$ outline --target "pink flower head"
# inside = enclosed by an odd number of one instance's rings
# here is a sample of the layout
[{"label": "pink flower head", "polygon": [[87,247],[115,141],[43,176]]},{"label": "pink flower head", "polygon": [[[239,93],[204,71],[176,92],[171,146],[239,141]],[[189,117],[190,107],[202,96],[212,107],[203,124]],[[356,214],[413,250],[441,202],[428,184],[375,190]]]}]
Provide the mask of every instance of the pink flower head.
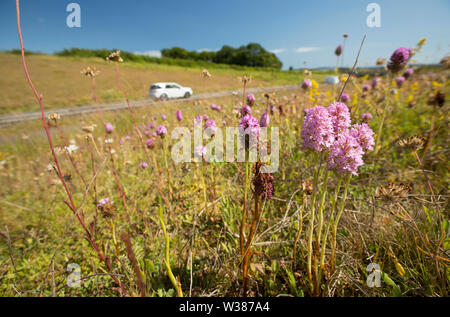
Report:
[{"label": "pink flower head", "polygon": [[260,126],[257,119],[255,118],[250,114],[245,114],[241,119],[239,126],[240,133],[247,133],[253,135],[259,135],[259,130]]},{"label": "pink flower head", "polygon": [[387,66],[389,70],[393,73],[396,73],[403,69],[407,64],[411,56],[411,50],[407,48],[401,47],[397,49],[396,49],[390,58],[389,62]]},{"label": "pink flower head", "polygon": [[156,134],[162,138],[164,138],[167,133],[167,128],[163,125],[159,125],[156,129]]},{"label": "pink flower head", "polygon": [[404,72],[403,77],[405,77],[405,79],[407,79],[413,75],[414,71],[412,68],[409,68]]},{"label": "pink flower head", "polygon": [[210,106],[211,109],[217,111],[221,111],[221,107],[220,105],[212,104]]},{"label": "pink flower head", "polygon": [[209,119],[209,116],[206,114],[203,115],[203,120],[205,120],[205,121]]},{"label": "pink flower head", "polygon": [[97,204],[97,207],[101,207],[113,204],[114,202],[107,197],[100,199]]},{"label": "pink flower head", "polygon": [[373,117],[371,113],[363,113],[361,116],[361,120],[364,122],[368,122],[372,120]]},{"label": "pink flower head", "polygon": [[336,56],[340,56],[342,53],[343,47],[342,45],[338,45],[335,51],[335,54]]},{"label": "pink flower head", "polygon": [[154,146],[154,140],[151,138],[149,139],[145,142],[148,148],[153,148]]},{"label": "pink flower head", "polygon": [[369,84],[365,84],[362,89],[364,93],[365,92],[368,92],[370,89],[370,85]]},{"label": "pink flower head", "polygon": [[149,128],[152,129],[155,127],[154,123],[152,122],[151,121],[148,125]]},{"label": "pink flower head", "polygon": [[148,166],[149,165],[145,162],[142,162],[138,165],[143,168],[147,168]]},{"label": "pink flower head", "polygon": [[182,115],[180,110],[177,110],[176,113],[176,117],[178,121],[182,121]]},{"label": "pink flower head", "polygon": [[251,93],[247,95],[247,101],[250,106],[251,106],[255,103],[256,99],[254,95],[254,94]]},{"label": "pink flower head", "polygon": [[401,76],[399,76],[395,78],[396,83],[397,87],[401,88],[403,84],[405,81],[405,77]]},{"label": "pink flower head", "polygon": [[312,81],[310,79],[306,79],[302,82],[301,87],[302,89],[307,90],[311,88],[312,86]]},{"label": "pink flower head", "polygon": [[341,102],[336,102],[327,108],[328,112],[330,116],[333,128],[333,132],[336,137],[348,130],[351,124],[350,112],[346,104]]},{"label": "pink flower head", "polygon": [[109,134],[113,132],[114,128],[112,124],[108,122],[108,123],[105,124],[105,131]]},{"label": "pink flower head", "polygon": [[206,121],[204,126],[205,130],[209,130],[210,131],[214,134],[217,130],[217,125],[215,121],[211,119]]},{"label": "pink flower head", "polygon": [[268,127],[270,122],[270,118],[268,113],[266,112],[264,112],[261,117],[260,120],[260,126],[263,127]]},{"label": "pink flower head", "polygon": [[345,103],[348,103],[346,102],[350,101],[350,96],[346,93],[342,93],[341,97],[341,101]]},{"label": "pink flower head", "polygon": [[350,134],[356,139],[363,150],[368,151],[366,150],[372,151],[375,143],[373,137],[374,133],[370,127],[365,123],[360,124],[354,124],[350,130]]},{"label": "pink flower head", "polygon": [[127,141],[131,140],[131,137],[127,135],[125,138],[126,142]]},{"label": "pink flower head", "polygon": [[251,108],[247,105],[243,105],[245,106],[241,107],[240,112],[242,117],[246,115],[247,114],[251,114]]},{"label": "pink flower head", "polygon": [[334,139],[333,125],[331,116],[327,109],[321,106],[317,106],[313,108],[308,110],[304,119],[302,128],[301,129],[301,136],[303,140],[303,147],[307,149],[311,149],[317,152],[320,152],[331,147],[333,143]]},{"label": "pink flower head", "polygon": [[197,115],[194,120],[194,125],[196,125],[201,124],[202,120],[203,120],[201,115]]},{"label": "pink flower head", "polygon": [[204,157],[206,156],[207,152],[206,147],[202,145],[198,145],[194,150],[194,154],[195,158],[199,159],[200,160]]},{"label": "pink flower head", "polygon": [[380,78],[376,76],[377,77],[373,77],[375,78],[373,79],[371,84],[372,88],[373,89],[377,88],[380,83],[381,83],[381,79]]},{"label": "pink flower head", "polygon": [[161,117],[162,120],[165,121],[166,121],[167,118],[166,115],[163,114]]},{"label": "pink flower head", "polygon": [[340,174],[349,174],[357,175],[358,168],[364,164],[362,157],[364,153],[356,138],[349,133],[342,133],[334,143],[331,149],[330,153],[328,157],[328,167],[333,170]]}]

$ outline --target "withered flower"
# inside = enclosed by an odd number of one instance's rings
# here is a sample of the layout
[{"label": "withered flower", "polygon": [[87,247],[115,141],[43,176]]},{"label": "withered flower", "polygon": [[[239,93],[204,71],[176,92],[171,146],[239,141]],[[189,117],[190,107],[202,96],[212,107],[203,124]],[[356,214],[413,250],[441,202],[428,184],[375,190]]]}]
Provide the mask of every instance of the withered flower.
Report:
[{"label": "withered flower", "polygon": [[274,192],[274,178],[272,174],[268,173],[261,173],[260,169],[264,165],[260,160],[255,164],[253,172],[254,172],[253,182],[255,193],[259,196],[264,200],[271,200],[273,196]]},{"label": "withered flower", "polygon": [[245,76],[241,77],[238,77],[238,78],[242,83],[247,84],[251,82],[252,78],[251,76]]},{"label": "withered flower", "polygon": [[118,51],[113,52],[107,57],[106,58],[107,61],[118,62],[123,62],[123,60],[120,56],[120,50],[116,50]]},{"label": "withered flower", "polygon": [[446,69],[450,68],[450,56],[445,56],[447,57],[442,58],[440,62],[441,65]]},{"label": "withered flower", "polygon": [[96,126],[97,125],[93,124],[91,125],[82,127],[82,130],[85,132],[89,133],[93,133]]},{"label": "withered flower", "polygon": [[408,138],[399,140],[398,142],[399,146],[405,149],[416,151],[422,149],[424,144],[424,138],[416,135]]},{"label": "withered flower", "polygon": [[386,59],[380,58],[378,58],[376,62],[377,67],[378,66],[382,66],[386,64],[387,63]]},{"label": "withered flower", "polygon": [[406,184],[402,183],[396,184],[394,182],[390,182],[387,186],[380,186],[376,191],[376,196],[375,198],[379,200],[384,200],[393,201],[405,198],[412,190],[412,186],[410,184]]},{"label": "withered flower", "polygon": [[47,118],[50,126],[57,126],[58,121],[62,118],[61,117],[60,114],[56,113],[53,113],[49,114]]}]

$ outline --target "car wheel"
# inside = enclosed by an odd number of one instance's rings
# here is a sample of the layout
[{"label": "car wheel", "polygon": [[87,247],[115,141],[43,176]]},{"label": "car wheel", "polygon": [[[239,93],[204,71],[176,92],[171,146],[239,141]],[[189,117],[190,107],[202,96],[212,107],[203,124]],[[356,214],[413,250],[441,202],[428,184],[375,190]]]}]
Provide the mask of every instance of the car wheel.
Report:
[{"label": "car wheel", "polygon": [[168,95],[164,93],[164,95],[163,93],[160,97],[160,101],[161,100],[165,101],[168,100]]},{"label": "car wheel", "polygon": [[184,98],[190,98],[191,96],[192,95],[188,92],[187,91],[184,95]]}]

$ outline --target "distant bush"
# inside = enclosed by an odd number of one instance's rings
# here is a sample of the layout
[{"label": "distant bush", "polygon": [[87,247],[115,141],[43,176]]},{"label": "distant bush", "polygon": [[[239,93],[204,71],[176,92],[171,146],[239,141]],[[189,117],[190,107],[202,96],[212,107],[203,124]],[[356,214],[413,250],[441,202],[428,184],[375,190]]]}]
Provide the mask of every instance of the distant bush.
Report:
[{"label": "distant bush", "polygon": [[282,65],[281,61],[276,56],[276,55],[265,50],[260,44],[255,43],[251,43],[245,46],[241,46],[236,49],[230,46],[224,45],[218,52],[212,52],[202,51],[204,52],[191,51],[178,47],[174,47],[170,49],[163,49],[161,52],[162,56],[168,58],[211,62],[223,64],[256,67],[261,67],[281,69]]}]

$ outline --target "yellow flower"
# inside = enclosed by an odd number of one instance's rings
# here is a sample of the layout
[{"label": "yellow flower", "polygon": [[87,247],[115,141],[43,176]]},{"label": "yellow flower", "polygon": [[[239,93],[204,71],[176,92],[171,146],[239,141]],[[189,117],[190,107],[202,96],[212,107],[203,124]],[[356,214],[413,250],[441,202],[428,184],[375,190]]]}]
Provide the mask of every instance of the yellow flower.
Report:
[{"label": "yellow flower", "polygon": [[438,88],[442,87],[442,84],[438,82],[434,81],[433,80],[432,85],[434,88]]}]

